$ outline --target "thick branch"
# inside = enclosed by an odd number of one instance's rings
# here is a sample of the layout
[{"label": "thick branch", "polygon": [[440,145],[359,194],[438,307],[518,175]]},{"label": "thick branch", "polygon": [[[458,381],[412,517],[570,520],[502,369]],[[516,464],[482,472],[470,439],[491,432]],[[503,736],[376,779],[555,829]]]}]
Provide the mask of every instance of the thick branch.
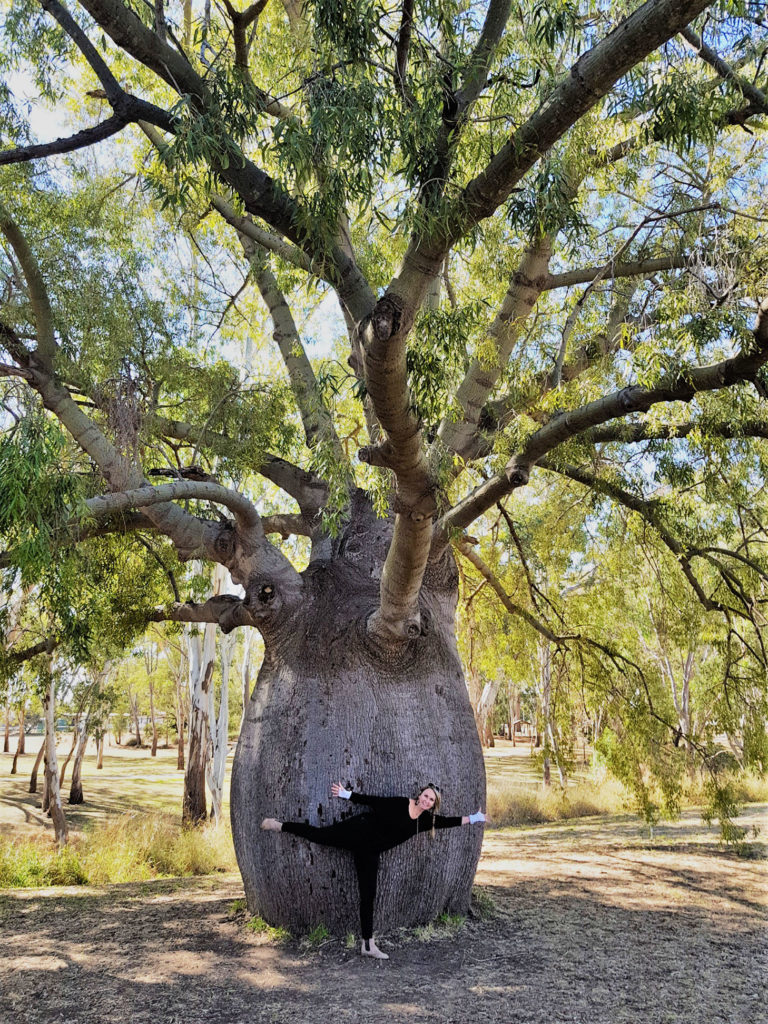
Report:
[{"label": "thick branch", "polygon": [[88,499],[85,504],[90,514],[97,518],[118,513],[131,508],[144,508],[154,504],[163,503],[181,499],[196,499],[210,501],[225,505],[235,516],[239,526],[243,529],[263,535],[260,517],[256,509],[249,500],[237,492],[218,484],[207,482],[181,480],[176,482],[153,487],[149,485],[121,492],[116,492]]},{"label": "thick branch", "polygon": [[530,437],[522,450],[508,462],[505,472],[485,482],[447,513],[436,524],[433,551],[444,544],[450,530],[465,528],[507,494],[527,483],[532,466],[540,462],[545,455],[566,441],[607,421],[641,411],[646,411],[656,403],[693,400],[698,393],[724,388],[754,378],[758,371],[768,360],[768,300],[764,300],[759,307],[753,345],[730,358],[709,366],[691,368],[653,388],[629,387],[572,411],[560,414]]},{"label": "thick branch", "polygon": [[756,327],[753,334],[756,343],[734,356],[711,365],[686,369],[676,376],[663,381],[655,388],[632,386],[587,404],[579,409],[559,415],[531,436],[522,453],[511,460],[507,468],[508,472],[519,470],[522,465],[532,466],[542,456],[567,440],[598,424],[636,412],[646,412],[653,404],[679,401],[690,402],[700,393],[724,388],[743,381],[754,379],[758,371],[768,360],[768,300],[764,300],[759,307]]},{"label": "thick branch", "polygon": [[710,0],[647,0],[608,35],[580,57],[539,108],[515,133],[486,166],[464,189],[460,200],[446,218],[427,235],[414,237],[404,261],[403,269],[393,287],[401,294],[409,292],[412,278],[422,276],[426,268],[435,275],[450,247],[482,220],[492,215],[507,198],[528,170],[575,124],[607,94],[628,71],[683,28],[709,4]]},{"label": "thick branch", "polygon": [[[253,467],[254,471],[265,477],[296,500],[304,514],[313,514],[326,503],[328,492],[327,485],[315,475],[294,465],[283,458],[267,454],[263,457],[261,463]],[[231,453],[233,446],[237,446],[239,440],[184,422],[155,416],[154,423],[158,431],[164,436],[199,446],[204,445],[213,452],[225,455]]]},{"label": "thick branch", "polygon": [[732,424],[728,423],[718,424],[689,422],[678,424],[651,426],[641,423],[623,423],[607,425],[587,431],[584,435],[584,440],[597,444],[602,443],[620,442],[628,444],[662,440],[683,439],[687,437],[695,430],[700,430],[704,436],[713,436],[725,439],[735,439],[755,437],[768,438],[768,421],[747,420],[741,423]]},{"label": "thick branch", "polygon": [[[248,212],[262,219],[295,244],[316,254],[319,261],[324,261],[345,313],[356,323],[369,314],[375,303],[375,297],[348,249],[339,242],[329,246],[323,230],[316,235],[306,226],[307,218],[300,215],[298,202],[276,181],[251,160],[228,139],[228,160],[209,159],[212,170],[240,196]],[[120,48],[161,77],[180,95],[191,97],[193,109],[202,114],[210,114],[212,124],[220,122],[220,112],[212,102],[205,83],[185,58],[159,39],[132,11],[118,0],[80,0],[82,6]],[[44,0],[45,4],[58,5],[58,0]],[[158,125],[154,117],[148,116],[145,120]]]},{"label": "thick branch", "polygon": [[49,638],[28,648],[14,652],[10,652],[5,655],[5,659],[14,667],[19,666],[25,662],[42,654],[50,654],[55,650],[59,643],[58,638]]},{"label": "thick branch", "polygon": [[26,281],[37,333],[37,342],[36,357],[50,371],[57,351],[50,300],[41,271],[24,234],[4,205],[0,202],[0,228],[11,246],[20,264]]},{"label": "thick branch", "polygon": [[286,514],[276,514],[262,517],[262,524],[265,535],[278,534],[284,538],[292,535],[305,536],[311,536],[311,526],[304,515],[300,514],[284,513]]},{"label": "thick branch", "polygon": [[[168,606],[157,607],[150,615],[150,621],[169,621],[199,623],[212,623],[221,624],[223,620],[231,629],[236,625],[253,625],[241,598],[231,595],[218,595],[201,603],[191,602],[175,602]],[[238,622],[232,622],[234,618],[243,620]]]},{"label": "thick branch", "polygon": [[407,71],[412,33],[414,0],[403,0],[402,18],[397,38],[395,65],[395,80],[399,90],[404,99],[408,100]]},{"label": "thick branch", "polygon": [[299,268],[309,273],[314,273],[310,258],[302,249],[290,244],[283,239],[256,225],[250,217],[240,215],[232,204],[220,196],[212,196],[211,205],[239,234],[247,236],[260,246],[274,253]]},{"label": "thick branch", "polygon": [[331,417],[324,403],[314,371],[305,351],[289,306],[267,261],[250,238],[241,235],[241,242],[246,256],[252,263],[257,286],[268,309],[273,326],[273,337],[277,345],[289,376],[293,393],[302,419],[307,445],[311,448],[324,440],[332,442],[338,459],[343,461],[344,455],[338,440]]},{"label": "thick branch", "polygon": [[0,151],[0,166],[24,162],[46,157],[72,152],[98,143],[122,130],[128,122],[121,116],[115,114],[99,124],[68,137],[59,138],[48,143],[34,144],[10,150]]},{"label": "thick branch", "polygon": [[472,445],[486,400],[496,385],[526,324],[527,320],[543,289],[544,282],[547,278],[553,240],[552,235],[541,235],[527,248],[517,270],[513,276],[496,317],[488,330],[487,339],[491,341],[494,351],[494,357],[473,360],[456,394],[456,400],[463,412],[462,418],[445,417],[438,430],[438,436],[442,445],[452,451],[464,456]]},{"label": "thick branch", "polygon": [[541,291],[546,291],[591,282],[598,278],[605,279],[613,279],[627,277],[647,277],[657,273],[677,269],[685,269],[690,264],[690,257],[682,254],[623,263],[616,262],[598,266],[572,270],[558,274],[549,274]]}]

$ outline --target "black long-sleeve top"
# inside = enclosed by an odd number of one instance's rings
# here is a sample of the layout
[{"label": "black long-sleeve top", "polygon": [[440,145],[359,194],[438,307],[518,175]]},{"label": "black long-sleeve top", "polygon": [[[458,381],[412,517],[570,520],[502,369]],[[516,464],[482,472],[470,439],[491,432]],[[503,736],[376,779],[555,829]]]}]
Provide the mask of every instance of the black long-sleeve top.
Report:
[{"label": "black long-sleeve top", "polygon": [[371,810],[365,817],[372,844],[380,851],[388,850],[406,841],[412,837],[436,829],[442,829],[461,826],[463,819],[459,816],[444,816],[424,810],[417,818],[411,818],[409,811],[410,800],[406,797],[383,797],[361,794],[353,792],[350,798],[352,802],[369,806]]}]

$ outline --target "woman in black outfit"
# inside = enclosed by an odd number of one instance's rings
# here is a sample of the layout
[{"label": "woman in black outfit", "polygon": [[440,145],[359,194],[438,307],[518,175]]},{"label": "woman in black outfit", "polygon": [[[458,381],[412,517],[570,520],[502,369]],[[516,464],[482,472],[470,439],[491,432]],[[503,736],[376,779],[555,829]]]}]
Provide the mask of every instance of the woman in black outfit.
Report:
[{"label": "woman in black outfit", "polygon": [[360,915],[362,940],[361,955],[388,960],[388,955],[380,951],[373,940],[373,914],[380,854],[421,833],[485,821],[485,815],[479,810],[473,814],[461,817],[439,816],[440,789],[431,783],[421,789],[416,798],[367,796],[347,790],[337,782],[331,788],[333,796],[369,806],[371,811],[324,827],[313,826],[297,822],[281,822],[273,818],[264,818],[261,829],[282,831],[302,837],[319,844],[349,850],[353,854],[360,894]]}]

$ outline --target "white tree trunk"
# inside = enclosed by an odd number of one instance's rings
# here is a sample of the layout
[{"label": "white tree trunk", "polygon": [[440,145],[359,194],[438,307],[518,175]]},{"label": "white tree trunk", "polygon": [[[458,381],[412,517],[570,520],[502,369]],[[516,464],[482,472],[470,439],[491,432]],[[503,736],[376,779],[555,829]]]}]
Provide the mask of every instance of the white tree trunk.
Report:
[{"label": "white tree trunk", "polygon": [[[215,687],[211,685],[208,691],[208,741],[209,755],[206,761],[206,779],[211,796],[211,815],[218,824],[221,819],[224,782],[226,771],[228,731],[229,723],[229,700],[228,693],[231,664],[237,636],[233,633],[219,638],[219,646],[221,666],[221,684],[218,713],[216,711]],[[217,565],[214,574],[214,595],[231,592],[232,586],[228,571],[222,565]],[[216,627],[213,631],[213,644],[216,640]]]},{"label": "white tree trunk", "polygon": [[56,841],[61,847],[68,842],[68,826],[63,810],[59,784],[56,748],[55,725],[55,682],[51,676],[46,692],[43,703],[45,727],[45,788],[43,800],[52,819]]},{"label": "white tree trunk", "polygon": [[189,729],[189,743],[185,776],[183,818],[185,822],[196,823],[206,819],[207,813],[205,789],[206,765],[208,750],[208,691],[212,684],[216,628],[216,624],[205,624],[202,637],[199,628],[194,626],[185,627],[187,649],[190,704]]}]

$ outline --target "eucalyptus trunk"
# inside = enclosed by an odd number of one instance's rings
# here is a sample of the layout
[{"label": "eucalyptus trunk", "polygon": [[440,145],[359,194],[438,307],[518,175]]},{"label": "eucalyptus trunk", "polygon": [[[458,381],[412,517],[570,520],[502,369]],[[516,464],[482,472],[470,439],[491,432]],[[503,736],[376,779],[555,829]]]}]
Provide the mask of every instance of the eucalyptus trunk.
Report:
[{"label": "eucalyptus trunk", "polygon": [[[264,816],[326,825],[350,812],[348,805],[331,798],[330,785],[337,780],[363,793],[411,795],[429,781],[442,788],[444,814],[465,814],[484,804],[484,769],[482,751],[455,641],[454,620],[457,597],[457,574],[450,554],[428,568],[420,600],[422,634],[398,646],[380,644],[365,627],[379,603],[379,575],[390,532],[386,521],[378,520],[357,502],[353,519],[328,560],[312,562],[302,575],[302,597],[292,614],[264,623],[265,658],[249,703],[233,766],[231,796],[233,838],[250,911],[299,933],[321,923],[338,934],[358,929],[358,894],[350,855],[283,834],[259,831]],[[378,930],[429,921],[441,912],[466,912],[483,832],[464,827],[414,839],[382,856],[375,926]]]},{"label": "eucalyptus trunk", "polygon": [[206,777],[206,766],[208,755],[208,711],[209,694],[213,678],[216,625],[208,623],[205,627],[202,643],[198,631],[190,631],[187,637],[190,697],[189,743],[185,775],[182,816],[185,823],[194,824],[204,821],[207,816]]},{"label": "eucalyptus trunk", "polygon": [[44,739],[36,756],[30,776],[29,793],[33,794],[37,792],[38,775],[40,766],[44,756],[45,750],[45,742]]},{"label": "eucalyptus trunk", "polygon": [[24,728],[25,710],[23,704],[20,709],[18,718],[19,722],[19,731],[16,751],[14,755],[11,771],[12,775],[17,773],[18,759],[20,755],[24,753]]},{"label": "eucalyptus trunk", "polygon": [[82,804],[84,799],[82,785],[82,764],[88,740],[88,721],[87,717],[79,724],[77,745],[74,758],[72,778],[69,795],[69,805]]},{"label": "eucalyptus trunk", "polygon": [[53,822],[55,837],[58,844],[64,846],[68,841],[68,827],[61,800],[57,763],[55,727],[55,685],[52,679],[46,691],[43,703],[45,726],[45,785],[43,797],[43,810],[48,812]]}]

